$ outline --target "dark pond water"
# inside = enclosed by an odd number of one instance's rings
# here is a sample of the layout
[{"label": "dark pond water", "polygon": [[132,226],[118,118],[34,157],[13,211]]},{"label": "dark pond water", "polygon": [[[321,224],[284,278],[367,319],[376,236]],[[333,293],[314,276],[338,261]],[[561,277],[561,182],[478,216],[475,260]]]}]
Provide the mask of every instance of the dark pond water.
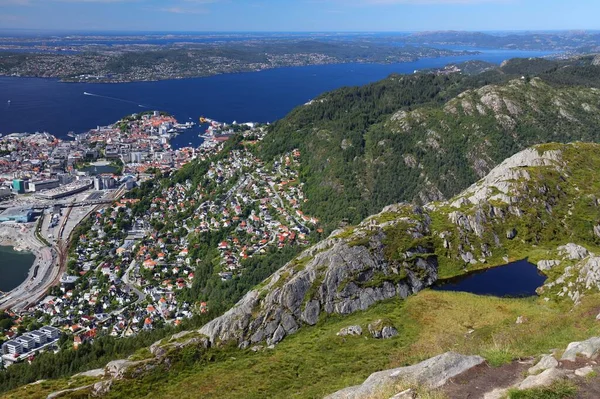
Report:
[{"label": "dark pond water", "polygon": [[535,289],[544,284],[546,277],[539,272],[536,266],[530,263],[525,259],[497,267],[479,271],[455,278],[438,281],[431,289],[442,291],[454,291],[467,292],[480,295],[489,295],[501,297],[524,297],[536,295]]}]

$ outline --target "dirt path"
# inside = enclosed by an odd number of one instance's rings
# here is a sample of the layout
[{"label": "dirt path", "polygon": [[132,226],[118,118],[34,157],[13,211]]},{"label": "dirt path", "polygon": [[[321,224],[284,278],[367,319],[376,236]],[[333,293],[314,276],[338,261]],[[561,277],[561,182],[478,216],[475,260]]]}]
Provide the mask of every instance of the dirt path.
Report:
[{"label": "dirt path", "polygon": [[521,380],[527,371],[532,365],[533,361],[523,362],[516,361],[499,367],[492,367],[485,363],[473,368],[458,376],[452,379],[442,388],[442,392],[450,399],[481,399],[485,393],[491,391],[496,388],[503,388],[511,385]]}]

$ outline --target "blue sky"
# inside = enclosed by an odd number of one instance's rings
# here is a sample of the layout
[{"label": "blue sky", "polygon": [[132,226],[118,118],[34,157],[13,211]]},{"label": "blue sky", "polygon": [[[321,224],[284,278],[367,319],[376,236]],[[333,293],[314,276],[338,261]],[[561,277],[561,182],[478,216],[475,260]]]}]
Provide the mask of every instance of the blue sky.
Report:
[{"label": "blue sky", "polygon": [[0,0],[0,28],[13,28],[55,30],[132,30],[155,31],[388,31],[457,30],[534,30],[599,29],[600,1],[596,0]]}]

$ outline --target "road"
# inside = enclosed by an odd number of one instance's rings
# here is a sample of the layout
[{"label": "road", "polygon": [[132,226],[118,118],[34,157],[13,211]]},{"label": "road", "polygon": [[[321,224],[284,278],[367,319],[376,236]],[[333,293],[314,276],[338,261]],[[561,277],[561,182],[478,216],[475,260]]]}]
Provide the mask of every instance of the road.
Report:
[{"label": "road", "polygon": [[[59,261],[59,254],[60,240],[68,244],[73,230],[91,213],[105,205],[100,205],[93,205],[77,208],[69,207],[56,229],[54,237],[50,241],[52,248],[48,247],[35,237],[35,224],[29,224],[32,226],[24,227],[27,231],[20,239],[19,245],[28,247],[35,253],[36,258],[27,280],[10,292],[0,297],[0,310],[11,309],[18,311],[26,309],[35,304],[45,296],[49,288],[59,283],[60,276],[66,269],[66,261],[61,265]],[[111,201],[116,199],[123,195],[125,191],[122,186],[109,197]],[[48,231],[43,229],[48,223],[43,219],[41,235],[47,235]]]}]

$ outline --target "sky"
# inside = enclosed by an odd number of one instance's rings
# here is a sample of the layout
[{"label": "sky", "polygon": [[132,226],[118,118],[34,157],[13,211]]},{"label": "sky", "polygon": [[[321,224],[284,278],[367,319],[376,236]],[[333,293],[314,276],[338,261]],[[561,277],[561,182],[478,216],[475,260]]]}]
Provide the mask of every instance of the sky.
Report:
[{"label": "sky", "polygon": [[396,32],[438,30],[538,30],[599,29],[600,1],[596,0],[0,0],[0,29],[20,29],[92,31],[272,31],[282,32],[303,31],[392,31]]}]

